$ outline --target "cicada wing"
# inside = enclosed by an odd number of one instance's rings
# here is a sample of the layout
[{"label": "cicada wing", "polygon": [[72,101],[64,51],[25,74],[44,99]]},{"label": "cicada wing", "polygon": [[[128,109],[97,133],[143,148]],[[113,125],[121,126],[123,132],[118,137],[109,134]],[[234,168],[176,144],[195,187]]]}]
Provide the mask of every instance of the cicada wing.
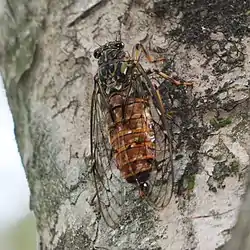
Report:
[{"label": "cicada wing", "polygon": [[109,142],[109,135],[105,117],[105,112],[103,111],[102,100],[102,95],[96,90],[94,90],[92,98],[91,117],[91,154],[93,162],[93,169],[92,169],[95,188],[96,190],[96,196],[98,203],[101,215],[105,221],[109,226],[114,228],[118,224],[120,219],[123,202],[123,193],[122,189],[124,184],[122,179],[121,179],[119,171],[116,167],[115,162],[113,156],[112,148]]},{"label": "cicada wing", "polygon": [[164,207],[168,205],[172,197],[174,185],[174,177],[173,154],[173,143],[171,130],[170,126],[170,122],[168,121],[165,108],[161,99],[161,96],[154,86],[151,80],[143,69],[141,65],[138,65],[138,69],[142,76],[141,81],[146,87],[150,101],[149,101],[155,140],[155,154],[156,158],[153,163],[153,170],[151,173],[149,182],[150,186],[150,189],[147,196],[145,197],[148,202],[153,206],[157,208]]},{"label": "cicada wing", "polygon": [[164,207],[168,205],[172,197],[174,185],[174,173],[173,158],[172,145],[172,141],[170,141],[171,135],[168,135],[168,133],[165,129],[164,125],[159,117],[157,117],[156,112],[152,112],[152,110],[156,107],[152,106],[151,109],[153,120],[153,126],[155,137],[155,143],[156,147],[155,149],[156,159],[153,164],[153,169],[150,180],[150,185],[151,189],[148,196],[149,197],[149,201],[153,203],[157,207]]}]

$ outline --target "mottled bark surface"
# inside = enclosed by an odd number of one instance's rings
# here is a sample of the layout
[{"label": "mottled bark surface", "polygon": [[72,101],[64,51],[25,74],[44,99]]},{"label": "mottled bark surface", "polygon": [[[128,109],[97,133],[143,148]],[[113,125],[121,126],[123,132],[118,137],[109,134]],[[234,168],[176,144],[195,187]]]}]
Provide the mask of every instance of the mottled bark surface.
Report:
[{"label": "mottled bark surface", "polygon": [[[41,239],[41,249],[154,249],[189,250],[194,249],[211,250],[222,247],[229,239],[232,231],[235,238],[229,244],[238,244],[224,249],[249,249],[249,233],[249,193],[239,216],[239,222],[233,230],[245,188],[246,173],[249,165],[249,78],[250,73],[249,1],[242,1],[240,5],[235,1],[139,1],[69,1],[34,1],[22,0],[22,4],[9,0],[6,5],[6,13],[0,17],[4,24],[1,29],[1,70],[14,119],[16,136],[23,163],[25,167],[31,191],[31,208],[37,217],[38,229]],[[162,85],[162,94],[166,101],[174,99],[172,106],[176,111],[174,118],[179,127],[174,127],[176,146],[176,193],[170,205],[162,211],[154,211],[138,200],[132,200],[121,227],[114,230],[107,227],[100,218],[97,207],[90,204],[95,192],[86,157],[89,152],[89,130],[90,100],[93,84],[93,77],[98,66],[91,53],[98,45],[115,39],[118,30],[129,52],[136,42],[142,42],[154,55],[155,51],[168,59],[163,69],[195,84],[192,90],[174,87],[164,81]],[[244,244],[240,247],[237,242]]]}]

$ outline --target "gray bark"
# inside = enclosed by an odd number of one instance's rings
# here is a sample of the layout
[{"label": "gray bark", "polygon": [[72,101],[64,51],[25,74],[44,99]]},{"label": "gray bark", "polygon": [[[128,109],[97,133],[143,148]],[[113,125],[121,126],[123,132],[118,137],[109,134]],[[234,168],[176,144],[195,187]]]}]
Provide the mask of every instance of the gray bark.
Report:
[{"label": "gray bark", "polygon": [[[175,3],[160,1],[95,1],[68,1],[25,0],[19,1],[9,0],[5,5],[5,13],[1,15],[1,41],[0,45],[1,71],[14,120],[16,139],[31,191],[31,199],[30,206],[36,215],[38,232],[41,239],[41,249],[154,249],[189,250],[193,249],[212,250],[223,246],[233,236],[223,249],[249,249],[249,215],[250,191],[248,186],[244,201],[239,209],[245,188],[247,169],[249,165],[249,105],[250,39],[247,24],[249,16],[248,6],[246,1],[243,9],[235,3],[220,5],[182,5],[180,0]],[[98,45],[115,39],[117,31],[121,33],[121,37],[129,53],[136,42],[143,42],[146,47],[174,62],[174,70],[181,78],[195,82],[193,90],[188,90],[176,99],[179,108],[185,114],[179,117],[182,125],[181,131],[175,131],[181,143],[178,153],[181,158],[175,160],[177,174],[178,192],[168,207],[160,211],[153,211],[138,202],[131,202],[129,215],[121,227],[114,230],[107,227],[100,218],[97,207],[89,205],[95,193],[92,177],[89,173],[87,157],[89,153],[89,123],[91,94],[93,86],[93,77],[98,66],[91,53]],[[185,105],[184,99],[191,103],[191,107]],[[238,222],[233,230],[234,224],[238,217]],[[212,16],[218,18],[214,23]],[[233,20],[239,20],[235,23],[229,23]],[[215,11],[221,8],[221,12]]]}]

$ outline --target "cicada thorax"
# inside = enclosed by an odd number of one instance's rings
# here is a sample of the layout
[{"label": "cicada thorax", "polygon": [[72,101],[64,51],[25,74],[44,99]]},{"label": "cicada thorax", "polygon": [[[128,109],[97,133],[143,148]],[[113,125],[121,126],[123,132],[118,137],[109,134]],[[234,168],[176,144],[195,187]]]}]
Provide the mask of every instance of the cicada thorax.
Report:
[{"label": "cicada thorax", "polygon": [[107,122],[110,142],[113,148],[115,158],[117,167],[121,172],[122,177],[126,179],[130,183],[139,183],[147,181],[152,168],[152,163],[155,159],[155,140],[152,122],[148,99],[146,98],[126,97],[122,92],[118,92],[109,97],[109,102],[111,111],[107,115]]},{"label": "cicada thorax", "polygon": [[99,67],[98,72],[98,76],[103,88],[106,94],[109,95],[113,92],[115,91],[119,91],[127,87],[129,80],[130,75],[129,72],[131,68],[128,62],[124,61],[113,61],[108,64],[105,64]]},{"label": "cicada thorax", "polygon": [[123,46],[120,47],[120,43],[118,41],[118,48],[114,43],[109,44],[100,51],[98,62],[98,79],[104,92],[108,95],[115,91],[120,91],[126,87],[130,83],[129,79],[131,76],[132,65],[130,61],[125,60],[126,54],[123,49]]}]

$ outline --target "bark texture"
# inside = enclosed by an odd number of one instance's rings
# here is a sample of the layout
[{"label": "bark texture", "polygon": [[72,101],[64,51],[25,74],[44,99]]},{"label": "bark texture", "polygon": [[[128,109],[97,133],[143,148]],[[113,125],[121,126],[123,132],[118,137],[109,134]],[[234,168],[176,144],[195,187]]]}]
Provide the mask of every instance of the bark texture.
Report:
[{"label": "bark texture", "polygon": [[[0,46],[1,70],[11,110],[14,118],[16,138],[31,190],[30,208],[35,212],[42,250],[83,249],[131,249],[211,250],[221,248],[230,238],[232,231],[232,239],[223,249],[250,249],[249,234],[250,206],[249,183],[243,204],[239,210],[245,187],[247,170],[249,165],[249,90],[250,69],[249,1],[244,1],[240,4],[233,0],[227,1],[160,1],[132,0],[110,1],[106,0],[80,1],[63,0],[59,1],[39,0],[8,0],[5,4],[5,12],[1,14],[1,39]],[[92,55],[93,51],[98,45],[115,39],[119,32],[129,52],[135,43],[141,42],[153,52],[166,56],[168,60],[164,67],[165,71],[175,74],[186,80],[195,82],[193,89],[173,88],[168,82],[163,82],[162,93],[166,100],[174,99],[173,106],[177,111],[174,119],[180,126],[174,130],[177,143],[175,163],[176,169],[176,193],[170,205],[162,211],[153,211],[139,201],[133,200],[120,228],[114,230],[106,227],[99,215],[97,207],[90,204],[95,192],[88,166],[90,102],[94,75],[98,66]],[[233,230],[237,217],[238,222]]]}]

